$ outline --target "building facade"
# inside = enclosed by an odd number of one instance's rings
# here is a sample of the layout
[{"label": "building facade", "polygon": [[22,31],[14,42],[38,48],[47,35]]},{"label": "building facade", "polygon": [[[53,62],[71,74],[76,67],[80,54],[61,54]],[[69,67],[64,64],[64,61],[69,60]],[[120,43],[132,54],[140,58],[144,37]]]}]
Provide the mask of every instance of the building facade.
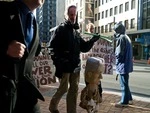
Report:
[{"label": "building facade", "polygon": [[95,32],[104,35],[112,37],[113,33],[112,29],[115,22],[120,22],[120,21],[125,25],[126,29],[126,33],[128,34],[132,41],[133,45],[133,54],[135,59],[143,59],[147,60],[150,56],[150,13],[147,12],[150,12],[150,0],[66,0],[66,7],[67,7],[72,4],[76,5],[78,9],[78,18],[80,26],[81,27],[80,32],[83,33],[86,31],[86,25],[91,22],[94,23],[95,27]]},{"label": "building facade", "polygon": [[36,11],[36,15],[37,21],[39,25],[39,34],[41,41],[41,42],[45,43],[49,42],[51,36],[51,32],[50,34],[49,29],[54,28],[52,27],[56,26],[56,0],[45,0],[45,2],[43,6],[38,8]]}]

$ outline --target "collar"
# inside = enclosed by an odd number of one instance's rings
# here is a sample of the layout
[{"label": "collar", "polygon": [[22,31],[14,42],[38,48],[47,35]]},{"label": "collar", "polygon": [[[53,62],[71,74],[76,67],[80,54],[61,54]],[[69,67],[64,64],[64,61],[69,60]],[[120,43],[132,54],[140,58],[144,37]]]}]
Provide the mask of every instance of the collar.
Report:
[{"label": "collar", "polygon": [[21,11],[23,14],[23,15],[27,15],[30,11],[31,12],[27,5],[21,1],[18,1],[18,6]]}]

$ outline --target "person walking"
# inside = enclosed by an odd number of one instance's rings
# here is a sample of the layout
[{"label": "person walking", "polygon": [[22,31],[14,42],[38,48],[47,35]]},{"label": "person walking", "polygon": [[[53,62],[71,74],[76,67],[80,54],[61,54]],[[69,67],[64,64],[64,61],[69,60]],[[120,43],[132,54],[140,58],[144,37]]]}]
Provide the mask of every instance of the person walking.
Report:
[{"label": "person walking", "polygon": [[40,113],[40,107],[38,104],[38,99],[40,99],[44,101],[44,98],[38,89],[37,89],[32,73],[33,58],[39,54],[41,48],[38,33],[38,27],[36,23],[36,20],[33,14],[33,11],[40,6],[44,4],[44,0],[16,0],[14,1],[0,1],[0,12],[1,16],[0,21],[0,32],[1,36],[0,53],[1,53],[0,58],[0,88],[1,86],[0,95],[0,109],[1,113]]},{"label": "person walking", "polygon": [[[51,38],[50,44],[50,48],[52,48],[52,52],[53,54],[51,56],[54,64],[56,68],[56,71],[55,76],[59,78],[60,80],[60,84],[58,88],[56,93],[53,96],[50,102],[49,109],[51,113],[59,113],[58,106],[59,103],[62,96],[67,92],[66,102],[67,104],[67,113],[77,113],[76,109],[77,105],[78,88],[80,76],[80,70],[81,66],[80,55],[81,52],[87,52],[91,49],[94,44],[99,38],[99,36],[95,36],[93,37],[88,41],[83,40],[79,33],[78,34],[77,29],[79,29],[79,26],[76,20],[77,16],[77,10],[76,6],[72,5],[70,6],[69,6],[67,11],[68,19],[64,22],[58,26],[53,35]],[[68,85],[69,83],[69,87],[68,89]]]},{"label": "person walking", "polygon": [[133,70],[133,60],[132,62],[133,57],[132,48],[132,44],[130,39],[125,32],[126,31],[124,25],[120,22],[119,22],[114,25],[114,29],[115,33],[114,36],[116,40],[116,47],[115,51],[116,63],[116,74],[119,75],[120,83],[121,90],[122,94],[120,102],[116,103],[115,106],[117,107],[121,107],[125,106],[129,104],[132,104],[132,95],[130,91],[129,84],[129,72],[130,74]]}]

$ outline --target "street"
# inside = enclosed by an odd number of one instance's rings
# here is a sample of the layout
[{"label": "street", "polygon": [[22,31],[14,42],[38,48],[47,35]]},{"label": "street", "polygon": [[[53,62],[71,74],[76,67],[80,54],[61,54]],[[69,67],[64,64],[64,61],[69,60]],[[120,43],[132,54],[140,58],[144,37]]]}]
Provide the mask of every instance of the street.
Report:
[{"label": "street", "polygon": [[[131,92],[133,93],[131,94],[138,96],[148,98],[150,97],[150,81],[149,83],[150,79],[150,65],[144,64],[134,64],[134,71],[131,73],[130,74],[129,83]],[[102,82],[103,91],[107,91],[120,92],[120,87],[119,80],[117,81],[116,82],[115,66],[114,67],[113,75],[103,74],[103,79],[101,80]],[[83,74],[81,74],[80,84],[81,86],[83,85],[84,87],[84,81]]]}]

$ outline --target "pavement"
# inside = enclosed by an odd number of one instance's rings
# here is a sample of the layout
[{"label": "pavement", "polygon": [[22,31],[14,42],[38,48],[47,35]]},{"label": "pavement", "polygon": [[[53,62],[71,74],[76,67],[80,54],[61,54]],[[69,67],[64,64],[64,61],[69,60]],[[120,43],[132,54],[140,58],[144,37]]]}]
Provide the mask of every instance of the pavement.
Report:
[{"label": "pavement", "polygon": [[[116,108],[114,105],[120,100],[120,94],[118,94],[114,92],[103,91],[103,100],[101,104],[100,102],[99,113],[150,113],[150,99],[147,100],[143,98],[140,98],[133,96],[133,105],[130,105],[127,107]],[[55,91],[56,91],[59,84],[58,82],[48,85],[40,86],[40,90],[44,96],[45,97],[45,101],[44,102],[39,100],[39,101],[41,108],[41,113],[50,113],[48,109],[51,98]],[[67,113],[66,110],[66,95],[65,93],[61,100],[59,104],[58,109],[60,112],[61,113]],[[87,113],[87,111],[79,106],[77,106],[77,113]],[[79,87],[79,89],[77,105],[79,105],[80,101],[80,95],[83,88],[84,87]]]}]

